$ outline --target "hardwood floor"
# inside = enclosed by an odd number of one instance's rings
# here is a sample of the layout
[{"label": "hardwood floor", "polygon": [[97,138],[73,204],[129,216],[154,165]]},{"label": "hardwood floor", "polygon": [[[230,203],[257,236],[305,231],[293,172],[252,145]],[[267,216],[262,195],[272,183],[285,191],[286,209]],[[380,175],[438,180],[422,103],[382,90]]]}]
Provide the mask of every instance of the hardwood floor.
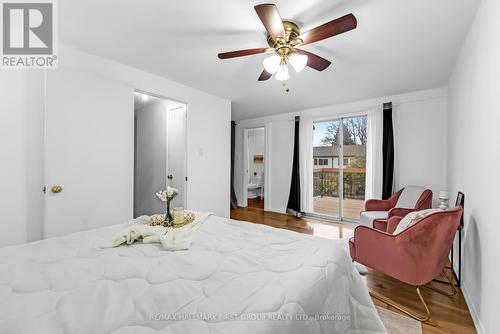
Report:
[{"label": "hardwood floor", "polygon": [[[314,197],[313,203],[314,213],[324,214],[339,217],[339,197]],[[345,218],[354,219],[360,219],[360,212],[364,210],[364,200],[344,199],[343,204],[343,214]]]},{"label": "hardwood floor", "polygon": [[[345,223],[341,224],[317,220],[310,218],[297,218],[292,216],[270,212],[266,212],[261,209],[250,208],[240,208],[231,211],[231,218],[300,232],[330,239],[347,239],[353,236],[355,225]],[[473,322],[461,291],[454,296],[448,297],[426,288],[421,288],[422,294],[427,303],[432,315],[430,320],[422,326],[424,334],[460,333],[461,334],[476,333]],[[381,273],[368,269],[368,274],[363,277],[370,291],[373,291],[396,302],[409,307],[414,310],[423,310],[418,298],[414,287],[405,284]],[[395,312],[399,311],[379,301],[374,299],[374,303],[379,306]],[[448,286],[437,283],[432,283],[445,290]]]},{"label": "hardwood floor", "polygon": [[260,197],[255,197],[257,198],[248,198],[248,204],[247,202],[248,207],[262,209],[264,209],[264,199],[260,199]]}]

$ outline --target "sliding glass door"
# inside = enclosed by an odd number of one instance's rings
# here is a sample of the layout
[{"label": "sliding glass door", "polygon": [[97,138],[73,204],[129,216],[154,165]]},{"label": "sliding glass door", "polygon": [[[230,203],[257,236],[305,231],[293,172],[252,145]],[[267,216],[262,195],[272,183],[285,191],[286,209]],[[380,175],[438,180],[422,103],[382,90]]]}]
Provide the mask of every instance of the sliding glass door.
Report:
[{"label": "sliding glass door", "polygon": [[366,161],[367,119],[364,115],[314,122],[313,161],[313,213],[318,215],[327,216],[341,220],[354,221],[359,219],[360,213],[364,209]]}]

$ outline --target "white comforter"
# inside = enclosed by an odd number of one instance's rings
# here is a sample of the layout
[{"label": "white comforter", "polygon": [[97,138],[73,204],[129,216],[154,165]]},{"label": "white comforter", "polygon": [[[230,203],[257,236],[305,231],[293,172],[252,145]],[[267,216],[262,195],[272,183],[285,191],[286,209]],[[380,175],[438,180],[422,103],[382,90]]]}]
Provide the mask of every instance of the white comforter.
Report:
[{"label": "white comforter", "polygon": [[118,225],[28,244],[0,249],[0,333],[80,333],[87,334],[110,333],[191,333],[195,334],[214,333],[298,333],[381,333],[385,331],[361,278],[350,261],[342,243],[260,225],[211,216],[198,231],[189,251],[165,252],[159,244],[137,244],[109,249],[99,249],[100,245],[125,226]]}]

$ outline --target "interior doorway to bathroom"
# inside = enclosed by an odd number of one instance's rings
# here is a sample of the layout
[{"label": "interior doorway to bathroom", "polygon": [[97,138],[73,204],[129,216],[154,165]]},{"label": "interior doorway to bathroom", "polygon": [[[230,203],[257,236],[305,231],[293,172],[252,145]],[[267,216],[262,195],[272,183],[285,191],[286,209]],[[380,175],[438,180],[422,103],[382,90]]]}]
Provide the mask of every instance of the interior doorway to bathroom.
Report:
[{"label": "interior doorway to bathroom", "polygon": [[265,193],[265,151],[266,144],[265,129],[264,127],[245,129],[245,165],[245,182],[246,188],[247,206],[256,209],[264,209]]}]

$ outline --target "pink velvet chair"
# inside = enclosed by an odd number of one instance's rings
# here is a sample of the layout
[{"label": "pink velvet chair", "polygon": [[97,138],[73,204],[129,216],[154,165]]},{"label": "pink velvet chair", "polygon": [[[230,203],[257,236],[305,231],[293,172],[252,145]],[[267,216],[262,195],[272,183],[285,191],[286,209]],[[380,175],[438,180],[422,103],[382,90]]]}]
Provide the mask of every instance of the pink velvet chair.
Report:
[{"label": "pink velvet chair", "polygon": [[455,207],[439,212],[433,213],[396,235],[392,234],[403,217],[393,217],[389,218],[386,232],[364,226],[356,226],[354,233],[354,237],[349,240],[350,253],[352,260],[365,265],[408,284],[415,286],[419,297],[426,310],[426,315],[416,315],[386,298],[371,293],[373,297],[393,306],[414,318],[421,321],[427,321],[430,317],[430,312],[420,292],[420,287],[424,286],[442,293],[445,291],[425,285],[444,272],[453,291],[447,295],[454,295],[457,291],[444,270],[452,243],[462,215],[462,207]]},{"label": "pink velvet chair", "polygon": [[[404,188],[403,188],[394,194],[387,200],[383,200],[371,199],[366,201],[365,206],[365,211],[361,213],[361,223],[382,231],[387,231],[387,223],[389,218],[395,216],[405,217],[409,212],[418,211],[431,208],[433,195],[431,189],[424,189],[423,187],[409,186]],[[409,191],[405,192],[405,188],[412,189],[414,193],[416,189],[421,189],[421,193],[419,197],[413,199],[403,198]],[[411,192],[409,196],[411,198]]]}]

